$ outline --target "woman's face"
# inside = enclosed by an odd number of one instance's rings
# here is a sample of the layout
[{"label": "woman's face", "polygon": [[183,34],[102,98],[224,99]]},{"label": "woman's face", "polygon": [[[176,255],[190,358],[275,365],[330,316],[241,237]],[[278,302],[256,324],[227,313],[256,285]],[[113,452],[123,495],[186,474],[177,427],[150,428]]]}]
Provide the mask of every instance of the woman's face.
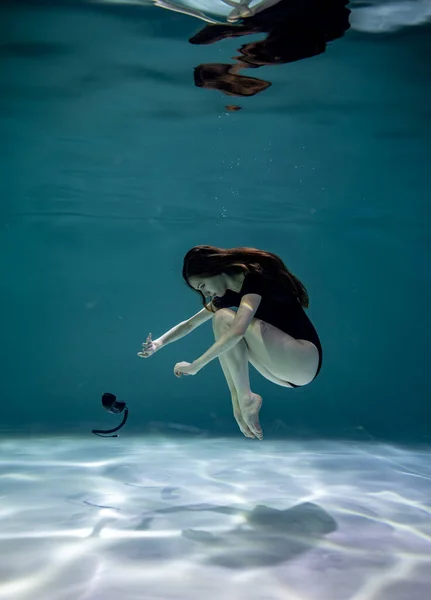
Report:
[{"label": "woman's face", "polygon": [[189,277],[189,281],[190,285],[195,289],[199,290],[203,293],[205,297],[223,296],[227,289],[224,275],[222,274],[210,277],[196,276]]}]

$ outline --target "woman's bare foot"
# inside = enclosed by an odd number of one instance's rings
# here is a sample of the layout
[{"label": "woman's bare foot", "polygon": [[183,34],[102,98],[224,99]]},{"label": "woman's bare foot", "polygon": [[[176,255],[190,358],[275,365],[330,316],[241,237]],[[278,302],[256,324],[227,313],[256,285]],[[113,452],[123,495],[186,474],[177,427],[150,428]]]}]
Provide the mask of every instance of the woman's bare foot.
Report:
[{"label": "woman's bare foot", "polygon": [[239,404],[237,396],[232,396],[233,413],[239,427],[244,436],[250,438],[254,439],[254,435],[249,428],[245,422],[242,416],[241,410]]},{"label": "woman's bare foot", "polygon": [[239,404],[243,420],[251,432],[256,437],[261,440],[263,439],[263,433],[260,425],[258,416],[262,403],[262,399],[260,395],[253,393],[249,396],[241,400]]}]

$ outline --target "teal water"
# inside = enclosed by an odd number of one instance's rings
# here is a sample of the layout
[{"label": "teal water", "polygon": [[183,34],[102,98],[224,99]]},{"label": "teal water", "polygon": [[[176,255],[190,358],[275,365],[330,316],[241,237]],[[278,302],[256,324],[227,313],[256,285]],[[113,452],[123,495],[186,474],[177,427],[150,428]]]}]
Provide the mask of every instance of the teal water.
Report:
[{"label": "teal water", "polygon": [[[429,444],[431,437],[431,387],[429,375],[430,219],[430,4],[425,1],[350,4],[350,27],[317,56],[242,72],[272,85],[251,97],[230,96],[194,85],[194,68],[201,64],[233,63],[241,43],[263,39],[263,34],[202,45],[188,43],[206,24],[197,18],[140,3],[4,2],[0,9],[0,200],[1,390],[4,405],[0,423],[0,598],[45,600],[150,599],[195,597],[273,600],[426,600],[431,557]],[[149,331],[155,337],[201,309],[196,296],[181,282],[182,255],[195,244],[259,247],[278,253],[310,291],[310,314],[325,349],[322,372],[311,385],[295,390],[276,387],[252,372],[252,388],[263,396],[261,422],[266,439],[261,444],[242,438],[233,418],[228,390],[216,360],[194,377],[175,379],[173,365],[198,358],[212,343],[210,323],[145,361],[136,356]],[[115,427],[118,418],[101,410],[100,396],[109,391],[128,403],[130,418],[118,439],[102,440],[91,435],[92,427]]]}]

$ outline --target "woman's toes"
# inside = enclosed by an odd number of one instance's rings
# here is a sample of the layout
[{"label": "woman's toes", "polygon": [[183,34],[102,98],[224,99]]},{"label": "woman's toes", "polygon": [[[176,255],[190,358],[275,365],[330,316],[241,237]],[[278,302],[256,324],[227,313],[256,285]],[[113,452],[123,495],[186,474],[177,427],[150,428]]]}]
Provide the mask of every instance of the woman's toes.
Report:
[{"label": "woman's toes", "polygon": [[244,435],[245,436],[249,438],[253,438],[255,437],[253,433],[247,425],[248,424],[242,423],[238,423],[239,427],[241,431]]}]

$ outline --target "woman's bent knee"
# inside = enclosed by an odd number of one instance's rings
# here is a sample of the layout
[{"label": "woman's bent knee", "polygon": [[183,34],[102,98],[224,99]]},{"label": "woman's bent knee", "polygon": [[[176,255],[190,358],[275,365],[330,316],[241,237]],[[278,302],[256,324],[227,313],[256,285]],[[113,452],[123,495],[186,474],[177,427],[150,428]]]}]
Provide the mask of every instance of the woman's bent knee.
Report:
[{"label": "woman's bent knee", "polygon": [[213,317],[213,323],[217,324],[220,323],[226,323],[231,324],[235,316],[235,313],[231,309],[223,308],[216,311]]}]

